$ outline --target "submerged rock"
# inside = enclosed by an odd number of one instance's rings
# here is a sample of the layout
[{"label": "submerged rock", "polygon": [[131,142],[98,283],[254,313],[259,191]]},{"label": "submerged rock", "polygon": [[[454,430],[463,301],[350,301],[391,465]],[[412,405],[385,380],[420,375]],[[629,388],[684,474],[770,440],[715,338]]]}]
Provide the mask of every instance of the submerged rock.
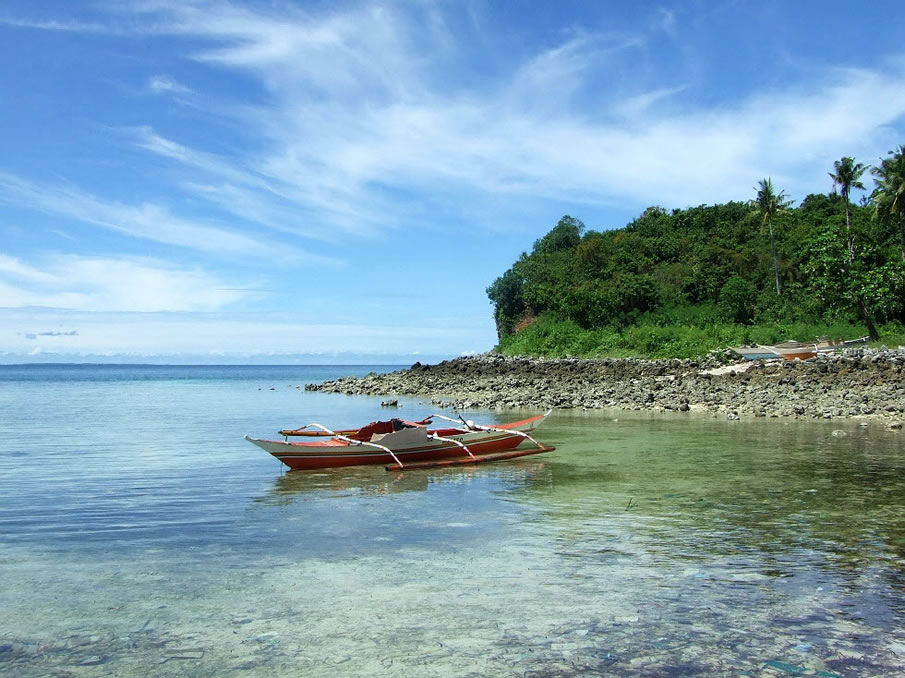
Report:
[{"label": "submerged rock", "polygon": [[101,656],[97,655],[92,655],[85,658],[78,662],[78,664],[84,666],[97,665],[101,664],[105,662],[105,658]]}]

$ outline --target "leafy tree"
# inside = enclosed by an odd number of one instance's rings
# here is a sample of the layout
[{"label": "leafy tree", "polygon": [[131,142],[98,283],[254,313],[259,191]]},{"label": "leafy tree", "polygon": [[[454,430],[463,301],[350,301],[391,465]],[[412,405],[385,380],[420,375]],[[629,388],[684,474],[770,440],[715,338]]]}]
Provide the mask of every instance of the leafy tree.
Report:
[{"label": "leafy tree", "polygon": [[810,291],[817,295],[828,311],[835,314],[853,312],[860,314],[873,340],[878,336],[874,320],[887,321],[894,319],[902,313],[905,290],[905,265],[895,262],[877,263],[883,259],[873,243],[865,243],[862,253],[854,262],[849,259],[849,253],[839,232],[841,225],[828,224],[802,246],[807,254],[804,269],[808,278]]},{"label": "leafy tree", "polygon": [[512,332],[514,324],[521,316],[525,312],[526,306],[522,297],[522,289],[524,282],[517,269],[517,263],[495,280],[493,284],[487,288],[486,292],[489,298],[494,305],[494,315],[499,339]]},{"label": "leafy tree", "polygon": [[584,237],[576,250],[577,264],[577,272],[583,280],[596,279],[605,276],[608,268],[611,264],[611,259],[615,245],[612,232],[606,234],[595,231],[590,231]]},{"label": "leafy tree", "polygon": [[762,219],[762,225],[767,225],[769,229],[773,261],[776,290],[777,295],[781,295],[781,289],[778,260],[773,224],[777,216],[791,205],[791,200],[786,196],[785,191],[775,192],[770,178],[765,178],[758,183],[756,197],[752,204]]},{"label": "leafy tree", "polygon": [[575,270],[577,265],[575,249],[535,252],[518,262],[518,270],[524,282],[521,291],[523,300],[531,313],[535,315],[548,310],[559,311],[563,300],[569,289],[575,282]]},{"label": "leafy tree", "polygon": [[547,254],[576,248],[581,241],[581,236],[585,228],[584,224],[579,220],[565,214],[551,231],[541,238],[535,241],[532,254]]},{"label": "leafy tree", "polygon": [[655,282],[648,276],[628,273],[618,275],[607,281],[590,281],[576,286],[567,294],[564,305],[568,317],[586,329],[607,326],[621,329],[630,324],[641,314],[656,308],[658,301],[658,294]]},{"label": "leafy tree", "polygon": [[854,246],[854,239],[852,235],[850,205],[850,192],[852,188],[864,190],[864,184],[859,180],[868,167],[862,163],[855,163],[854,159],[846,155],[842,159],[834,162],[834,172],[828,173],[833,181],[834,190],[837,185],[845,206],[846,222],[846,235],[850,261],[854,260],[855,255]]},{"label": "leafy tree", "polygon": [[[898,152],[878,170],[878,190],[873,193],[870,207],[851,203],[850,190],[858,186],[863,166],[846,157],[834,165],[835,192],[808,196],[794,209],[784,193],[776,190],[768,178],[758,183],[756,200],[670,210],[650,207],[623,228],[588,232],[579,220],[566,215],[489,287],[502,351],[523,350],[548,355],[632,352],[650,355],[689,355],[740,341],[772,342],[792,336],[805,337],[826,334],[841,338],[867,329],[872,336],[905,320],[905,263],[899,258],[898,229],[890,229],[891,216],[898,216],[895,190],[902,185]],[[770,230],[770,250],[763,246],[764,232]]]},{"label": "leafy tree", "polygon": [[803,199],[799,207],[799,210],[803,215],[824,219],[832,217],[842,213],[840,210],[841,197],[837,194],[821,194],[810,194]]},{"label": "leafy tree", "polygon": [[898,224],[900,231],[903,261],[905,261],[905,145],[901,145],[897,151],[889,151],[887,158],[882,159],[881,164],[871,170],[874,176],[876,185],[871,197],[877,218],[881,220],[887,220]]},{"label": "leafy tree", "polygon": [[[874,268],[866,268],[860,272],[859,285],[859,298],[867,307],[869,313],[885,321],[902,320],[905,309],[905,262],[889,261],[881,266]],[[872,338],[879,338],[875,328],[869,326]]]},{"label": "leafy tree", "polygon": [[516,325],[526,314],[535,315],[548,310],[558,310],[574,277],[575,261],[575,250],[581,241],[581,235],[585,228],[581,221],[567,215],[560,219],[556,226],[544,236],[535,241],[531,254],[523,253],[517,262],[485,290],[494,306],[494,314],[499,338],[511,333]]},{"label": "leafy tree", "polygon": [[749,323],[752,319],[755,311],[756,291],[748,281],[739,276],[734,276],[725,283],[720,292],[720,306],[733,322],[741,324]]}]

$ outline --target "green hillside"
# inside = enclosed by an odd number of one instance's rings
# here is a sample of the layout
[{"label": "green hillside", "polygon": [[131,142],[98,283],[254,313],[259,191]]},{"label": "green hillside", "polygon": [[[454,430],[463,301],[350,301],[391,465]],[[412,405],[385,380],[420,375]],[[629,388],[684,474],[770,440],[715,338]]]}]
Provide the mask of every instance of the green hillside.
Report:
[{"label": "green hillside", "polygon": [[[766,179],[758,184],[755,200],[669,211],[653,206],[623,228],[604,231],[588,230],[580,220],[566,215],[486,290],[494,306],[499,339],[497,350],[503,353],[555,356],[630,355],[649,357],[691,357],[738,343],[770,343],[790,338],[806,340],[821,336],[852,338],[868,334],[889,345],[905,344],[905,189],[905,145],[876,168],[864,168],[847,157],[836,163],[832,175],[839,190],[829,195],[809,195],[796,207]],[[877,187],[863,204],[850,204],[850,188],[860,188],[870,169]]]}]

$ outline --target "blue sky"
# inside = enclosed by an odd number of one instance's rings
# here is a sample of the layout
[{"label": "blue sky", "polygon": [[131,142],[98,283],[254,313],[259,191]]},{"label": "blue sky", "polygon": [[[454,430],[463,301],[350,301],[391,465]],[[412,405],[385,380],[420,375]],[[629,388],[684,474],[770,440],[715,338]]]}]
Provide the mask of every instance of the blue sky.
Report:
[{"label": "blue sky", "polygon": [[827,172],[843,154],[871,164],[905,140],[905,44],[901,42],[902,3],[781,2],[391,2],[387,3],[130,0],[103,3],[6,0],[0,14],[0,362],[89,359],[210,361],[408,362],[490,350],[496,337],[485,288],[566,213],[599,230],[623,226],[650,204],[671,208],[752,198],[756,181],[766,176],[796,199],[832,188]]}]

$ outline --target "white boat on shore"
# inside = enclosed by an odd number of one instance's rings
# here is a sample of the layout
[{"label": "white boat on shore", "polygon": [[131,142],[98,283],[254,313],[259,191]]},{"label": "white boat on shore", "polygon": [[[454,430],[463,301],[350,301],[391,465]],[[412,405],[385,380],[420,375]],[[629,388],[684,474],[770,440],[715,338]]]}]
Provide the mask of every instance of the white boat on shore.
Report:
[{"label": "white boat on shore", "polygon": [[865,344],[869,341],[869,337],[865,336],[851,340],[832,340],[820,338],[812,342],[802,342],[790,340],[774,345],[761,345],[757,344],[749,346],[733,347],[730,349],[747,360],[771,359],[780,358],[790,360],[797,359],[804,360],[814,357],[819,354],[835,352]]}]

